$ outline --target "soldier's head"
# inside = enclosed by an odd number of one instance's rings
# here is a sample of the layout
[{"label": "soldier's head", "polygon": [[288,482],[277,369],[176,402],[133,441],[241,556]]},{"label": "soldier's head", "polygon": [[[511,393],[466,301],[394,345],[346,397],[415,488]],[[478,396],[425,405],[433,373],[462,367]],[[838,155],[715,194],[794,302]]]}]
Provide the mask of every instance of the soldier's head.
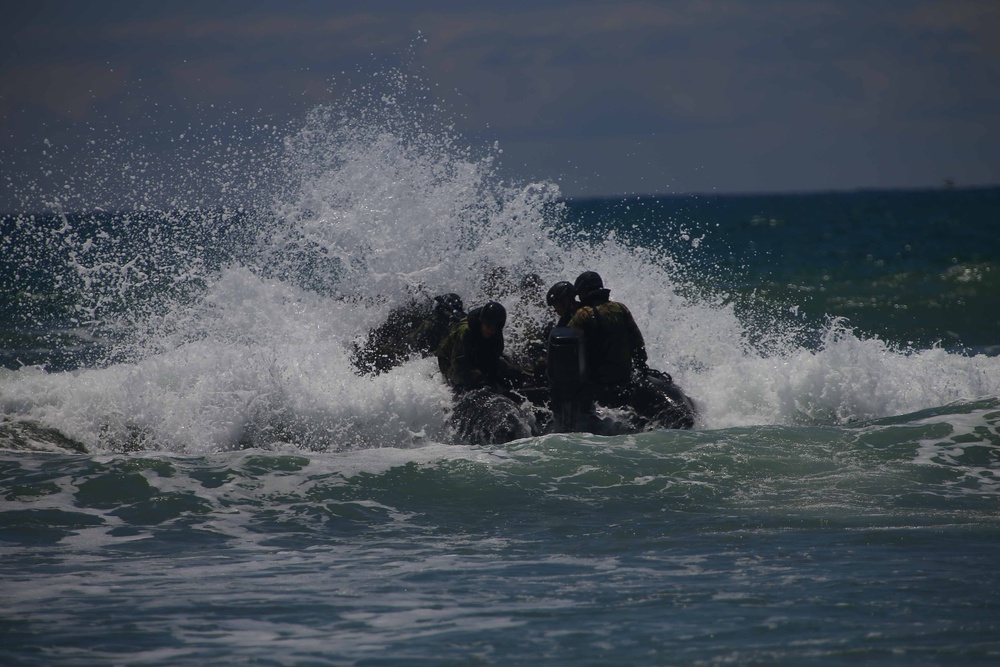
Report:
[{"label": "soldier's head", "polygon": [[551,286],[546,296],[546,303],[555,310],[557,314],[561,316],[568,312],[574,306],[577,291],[574,285],[567,281],[560,281]]},{"label": "soldier's head", "polygon": [[575,281],[575,286],[579,295],[584,296],[595,290],[603,288],[603,281],[601,277],[597,272],[591,271],[585,271],[578,276]]},{"label": "soldier's head", "polygon": [[503,305],[495,301],[490,301],[480,308],[479,316],[480,330],[483,338],[490,339],[501,332],[506,322],[506,311]]},{"label": "soldier's head", "polygon": [[453,293],[439,295],[434,297],[435,305],[435,313],[446,317],[450,319],[458,319],[463,315],[464,307],[462,300],[457,294]]}]

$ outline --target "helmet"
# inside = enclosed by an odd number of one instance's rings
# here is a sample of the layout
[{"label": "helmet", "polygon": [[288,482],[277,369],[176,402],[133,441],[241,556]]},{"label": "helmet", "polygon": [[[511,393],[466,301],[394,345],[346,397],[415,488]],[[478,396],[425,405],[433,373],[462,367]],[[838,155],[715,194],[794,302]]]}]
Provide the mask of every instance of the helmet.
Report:
[{"label": "helmet", "polygon": [[479,316],[480,322],[484,323],[497,330],[501,330],[504,326],[506,321],[506,311],[503,305],[495,301],[488,301],[481,309]]},{"label": "helmet", "polygon": [[557,301],[569,300],[576,297],[577,291],[573,284],[567,281],[561,281],[554,284],[549,290],[546,296],[546,301],[547,305],[552,306]]},{"label": "helmet", "polygon": [[462,299],[456,293],[449,293],[441,295],[435,296],[434,301],[436,302],[435,309],[448,315],[452,315],[456,313],[461,313],[464,309]]},{"label": "helmet", "polygon": [[575,286],[578,294],[583,297],[592,292],[603,288],[603,281],[600,275],[593,271],[587,271],[580,274],[575,281]]}]

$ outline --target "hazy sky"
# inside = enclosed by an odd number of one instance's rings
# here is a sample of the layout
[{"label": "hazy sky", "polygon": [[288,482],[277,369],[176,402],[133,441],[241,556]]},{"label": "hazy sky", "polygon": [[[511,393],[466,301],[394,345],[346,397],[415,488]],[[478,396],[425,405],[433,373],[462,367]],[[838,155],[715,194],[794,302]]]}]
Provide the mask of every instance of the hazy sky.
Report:
[{"label": "hazy sky", "polygon": [[332,102],[376,71],[401,64],[423,77],[470,140],[503,147],[503,167],[517,178],[554,180],[567,196],[686,192],[742,192],[938,186],[950,178],[958,185],[1000,184],[1000,3],[996,0],[752,0],[463,2],[443,0],[393,2],[172,0],[167,2],[31,1],[5,7],[0,43],[0,156],[7,164],[0,190],[29,173],[46,142],[73,145],[84,132],[111,125],[118,133],[143,132],[143,119],[174,117],[179,124],[250,115],[282,124],[302,118],[311,106]]}]

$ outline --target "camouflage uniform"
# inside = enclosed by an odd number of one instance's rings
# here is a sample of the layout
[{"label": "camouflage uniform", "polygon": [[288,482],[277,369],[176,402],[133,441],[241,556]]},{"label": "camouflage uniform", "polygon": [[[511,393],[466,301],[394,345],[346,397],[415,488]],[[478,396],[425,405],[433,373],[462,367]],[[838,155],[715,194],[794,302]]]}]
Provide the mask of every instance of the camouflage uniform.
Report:
[{"label": "camouflage uniform", "polygon": [[470,312],[468,316],[453,327],[436,351],[440,370],[447,380],[456,390],[463,391],[485,386],[498,387],[502,385],[510,386],[521,374],[503,355],[504,343],[502,332],[498,330],[492,338],[486,339],[481,335],[479,314],[481,307]]},{"label": "camouflage uniform", "polygon": [[601,387],[612,387],[629,383],[632,377],[633,367],[645,368],[647,360],[644,339],[628,308],[620,303],[608,300],[608,290],[602,289],[597,297],[590,299],[575,312],[567,325],[582,332],[584,336],[587,372],[589,381]]}]

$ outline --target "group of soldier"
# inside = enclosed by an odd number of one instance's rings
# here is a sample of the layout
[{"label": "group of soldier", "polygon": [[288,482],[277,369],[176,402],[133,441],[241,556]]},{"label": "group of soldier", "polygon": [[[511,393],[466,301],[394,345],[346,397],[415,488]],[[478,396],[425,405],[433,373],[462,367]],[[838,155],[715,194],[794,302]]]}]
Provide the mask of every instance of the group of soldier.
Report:
[{"label": "group of soldier", "polygon": [[[360,372],[371,374],[383,372],[414,355],[436,356],[441,373],[459,397],[469,392],[489,390],[499,393],[518,392],[522,397],[546,385],[546,343],[537,346],[528,363],[514,363],[504,352],[504,330],[508,313],[501,303],[492,300],[464,314],[461,298],[455,294],[443,294],[430,301],[394,310],[382,326],[371,331],[365,345],[356,347],[354,361]],[[629,408],[651,420],[663,410],[667,401],[657,389],[656,380],[670,382],[669,376],[649,369],[643,336],[628,308],[622,303],[612,301],[600,275],[593,271],[584,271],[573,282],[561,281],[551,286],[545,300],[558,317],[538,336],[544,342],[553,328],[572,332],[583,341],[579,401],[583,414],[592,413],[594,404],[610,408]]]}]

